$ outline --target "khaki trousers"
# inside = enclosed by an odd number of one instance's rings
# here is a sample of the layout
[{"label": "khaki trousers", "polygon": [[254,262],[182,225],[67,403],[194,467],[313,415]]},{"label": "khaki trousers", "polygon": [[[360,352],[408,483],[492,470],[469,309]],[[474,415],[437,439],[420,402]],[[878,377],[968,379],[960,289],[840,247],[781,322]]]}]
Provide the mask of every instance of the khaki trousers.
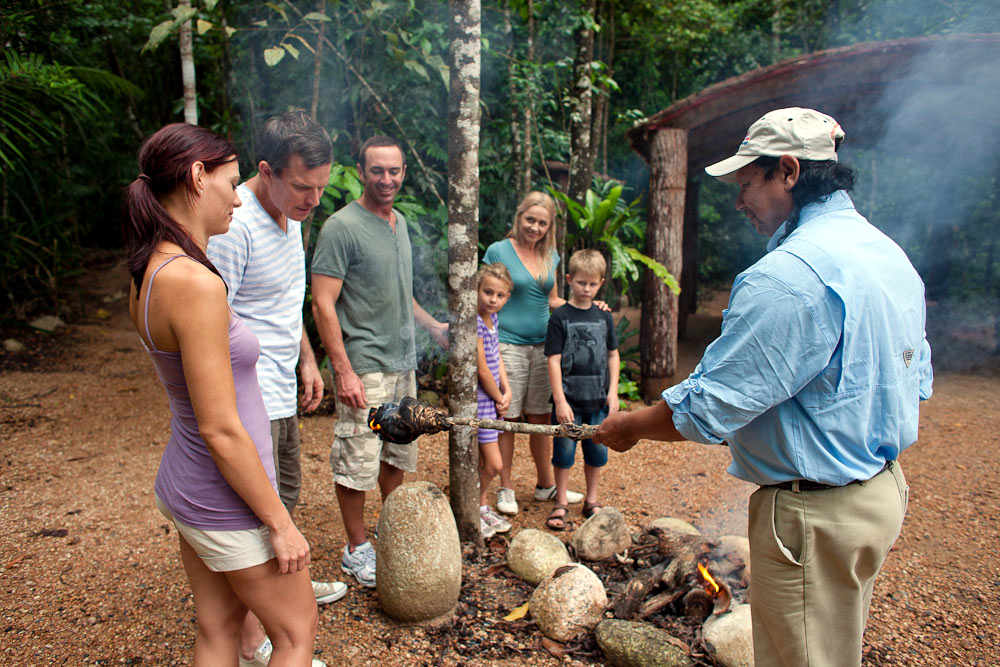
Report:
[{"label": "khaki trousers", "polygon": [[863,636],[875,578],[899,534],[908,501],[908,487],[898,462],[890,462],[888,467],[869,481],[826,490],[797,492],[761,486],[749,499],[749,532],[751,564],[750,597],[756,667],[860,665]]}]

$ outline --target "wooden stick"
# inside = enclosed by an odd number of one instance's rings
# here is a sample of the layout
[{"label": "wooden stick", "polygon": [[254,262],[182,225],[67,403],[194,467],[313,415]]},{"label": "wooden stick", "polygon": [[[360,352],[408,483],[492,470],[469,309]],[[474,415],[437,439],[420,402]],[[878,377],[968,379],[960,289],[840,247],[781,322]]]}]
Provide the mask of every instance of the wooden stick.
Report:
[{"label": "wooden stick", "polygon": [[449,425],[465,425],[477,428],[498,430],[507,432],[566,437],[579,440],[593,437],[599,427],[592,425],[560,424],[558,425],[538,424],[500,420],[449,416],[444,418]]}]

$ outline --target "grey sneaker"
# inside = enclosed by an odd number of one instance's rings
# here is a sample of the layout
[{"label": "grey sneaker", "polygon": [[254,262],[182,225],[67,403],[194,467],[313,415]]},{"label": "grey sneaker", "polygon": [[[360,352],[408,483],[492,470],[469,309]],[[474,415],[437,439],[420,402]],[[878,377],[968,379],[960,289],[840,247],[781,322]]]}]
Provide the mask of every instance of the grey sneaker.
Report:
[{"label": "grey sneaker", "polygon": [[[534,499],[540,501],[555,500],[557,492],[555,485],[545,488],[535,486]],[[582,502],[584,498],[583,494],[571,490],[567,490],[567,499],[569,504],[578,504]]]},{"label": "grey sneaker", "polygon": [[[512,526],[507,520],[500,516],[491,508],[480,509],[481,517],[481,525],[485,524],[489,526],[492,532],[491,534],[508,532]],[[484,538],[487,536],[484,530]]]},{"label": "grey sneaker", "polygon": [[[255,650],[253,658],[247,660],[239,655],[239,667],[259,667],[268,665],[273,651],[273,647],[269,638],[265,637],[264,642]],[[311,667],[328,667],[324,661],[317,659],[312,659],[311,663]]]},{"label": "grey sneaker", "polygon": [[370,542],[366,541],[354,548],[353,553],[350,549],[349,545],[345,545],[342,561],[342,570],[346,573],[354,576],[358,583],[365,587],[372,588],[376,586],[376,553]]},{"label": "grey sneaker", "polygon": [[516,501],[514,490],[509,488],[502,487],[497,490],[497,498],[496,509],[501,513],[515,516],[518,512],[518,505]]},{"label": "grey sneaker", "polygon": [[345,596],[348,590],[347,585],[340,581],[324,582],[311,581],[311,582],[317,605],[327,604],[339,600]]}]

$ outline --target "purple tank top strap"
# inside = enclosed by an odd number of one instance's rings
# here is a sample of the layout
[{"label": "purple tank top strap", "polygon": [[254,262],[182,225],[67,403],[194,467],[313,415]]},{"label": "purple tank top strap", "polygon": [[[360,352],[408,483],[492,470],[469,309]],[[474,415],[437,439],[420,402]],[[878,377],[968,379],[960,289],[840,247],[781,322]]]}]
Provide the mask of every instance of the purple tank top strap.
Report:
[{"label": "purple tank top strap", "polygon": [[159,271],[176,259],[182,257],[187,257],[193,261],[198,261],[185,254],[175,254],[159,265],[151,274],[147,288],[147,292],[144,305],[144,325],[147,339],[149,342],[153,351],[158,351],[151,336],[148,323],[148,314],[150,295],[155,278]]}]

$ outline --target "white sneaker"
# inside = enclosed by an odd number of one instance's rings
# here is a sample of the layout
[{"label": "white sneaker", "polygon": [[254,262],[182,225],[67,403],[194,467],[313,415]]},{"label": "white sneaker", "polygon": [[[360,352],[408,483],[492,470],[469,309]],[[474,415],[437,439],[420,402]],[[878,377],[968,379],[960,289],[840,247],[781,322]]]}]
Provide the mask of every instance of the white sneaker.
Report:
[{"label": "white sneaker", "polygon": [[346,573],[354,576],[358,583],[365,587],[372,588],[376,587],[376,553],[370,542],[366,541],[351,551],[349,545],[345,545],[342,561],[342,570]]},{"label": "white sneaker", "polygon": [[311,581],[312,587],[317,604],[319,605],[331,603],[341,599],[346,595],[348,588],[346,584],[339,581],[325,582]]},{"label": "white sneaker", "polygon": [[481,533],[484,540],[488,539],[495,535],[496,531],[494,527],[486,520],[485,516],[481,512],[480,525]]},{"label": "white sneaker", "polygon": [[501,513],[515,516],[518,512],[518,505],[516,501],[514,490],[509,488],[502,487],[497,490],[497,498],[496,509]]},{"label": "white sneaker", "polygon": [[[481,520],[481,526],[484,524],[490,527],[491,534],[508,532],[512,526],[507,520],[500,516],[490,507],[480,508]],[[484,539],[487,536],[484,530]]]},{"label": "white sneaker", "polygon": [[[273,647],[269,638],[265,637],[264,641],[256,650],[252,659],[248,660],[244,659],[241,654],[239,657],[239,667],[259,667],[268,665],[273,651]],[[326,662],[314,658],[311,662],[311,667],[327,667]]]},{"label": "white sneaker", "polygon": [[[534,499],[540,501],[555,500],[557,492],[555,485],[545,488],[535,486]],[[582,502],[584,498],[583,494],[571,490],[567,490],[567,499],[569,504],[578,504]]]}]

